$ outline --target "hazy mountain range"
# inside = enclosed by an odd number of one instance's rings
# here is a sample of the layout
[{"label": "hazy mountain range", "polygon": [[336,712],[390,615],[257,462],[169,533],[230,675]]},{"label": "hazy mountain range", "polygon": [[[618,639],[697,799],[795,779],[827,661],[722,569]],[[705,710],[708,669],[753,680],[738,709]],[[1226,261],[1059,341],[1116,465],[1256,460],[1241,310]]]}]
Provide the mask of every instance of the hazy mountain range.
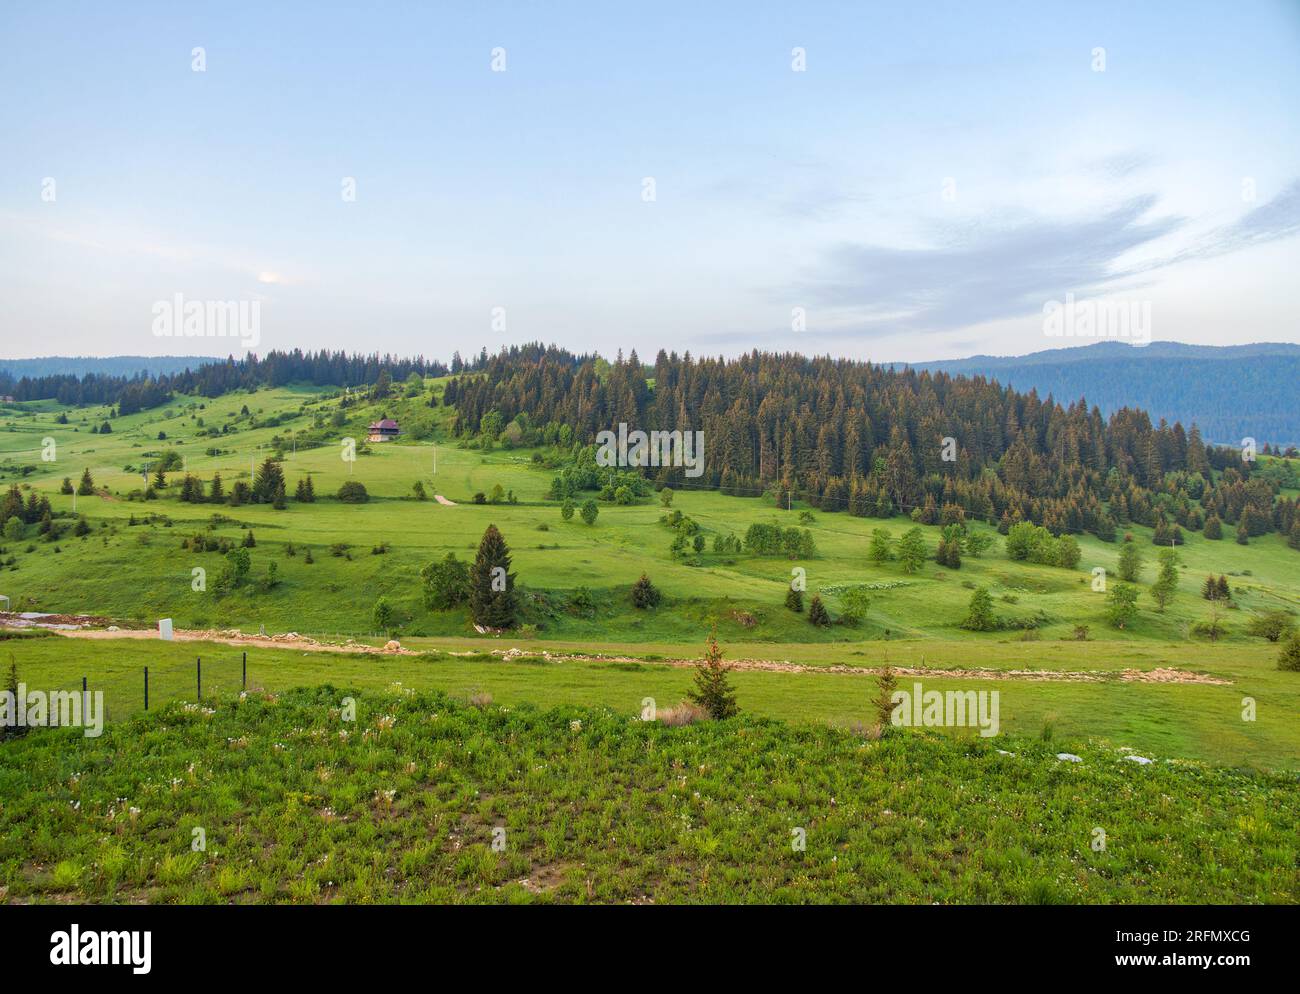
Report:
[{"label": "hazy mountain range", "polygon": [[1157,341],[1143,347],[1110,341],[1077,347],[1048,350],[1017,357],[975,356],[963,359],[892,365],[993,379],[1024,392],[1034,388],[1042,398],[1049,394],[1063,404],[1083,398],[1107,415],[1123,406],[1143,408],[1154,418],[1198,425],[1206,441],[1233,445],[1249,435],[1260,443],[1300,444],[1300,344],[1266,343],[1216,347]]},{"label": "hazy mountain range", "polygon": [[[951,375],[982,376],[1023,391],[1033,390],[1067,404],[1082,397],[1107,415],[1124,406],[1147,410],[1154,420],[1181,421],[1186,427],[1197,423],[1206,441],[1233,445],[1249,435],[1259,443],[1300,444],[1300,344],[1268,343],[1227,346],[1202,346],[1158,341],[1144,347],[1109,341],[1084,346],[1046,350],[1022,356],[1000,357],[979,355],[961,359],[886,365],[943,371]],[[116,356],[108,357],[58,357],[0,360],[0,373],[14,378],[97,373],[128,377],[143,371],[153,375],[174,373],[225,358],[186,356]]]}]

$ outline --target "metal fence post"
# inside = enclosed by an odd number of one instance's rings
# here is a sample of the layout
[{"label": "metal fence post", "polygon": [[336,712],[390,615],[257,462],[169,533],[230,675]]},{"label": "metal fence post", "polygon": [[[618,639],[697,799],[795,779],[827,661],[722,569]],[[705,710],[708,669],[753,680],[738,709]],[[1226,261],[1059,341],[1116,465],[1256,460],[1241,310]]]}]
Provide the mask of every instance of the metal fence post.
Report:
[{"label": "metal fence post", "polygon": [[197,699],[201,704],[201,657],[196,657],[196,677]]},{"label": "metal fence post", "polygon": [[149,673],[148,666],[144,666],[144,710],[148,711]]},{"label": "metal fence post", "polygon": [[82,684],[82,718],[83,724],[88,720],[89,708],[89,696],[87,686],[87,677],[83,675]]},{"label": "metal fence post", "polygon": [[247,665],[247,653],[245,650],[242,655],[242,668],[241,689],[246,691]]}]

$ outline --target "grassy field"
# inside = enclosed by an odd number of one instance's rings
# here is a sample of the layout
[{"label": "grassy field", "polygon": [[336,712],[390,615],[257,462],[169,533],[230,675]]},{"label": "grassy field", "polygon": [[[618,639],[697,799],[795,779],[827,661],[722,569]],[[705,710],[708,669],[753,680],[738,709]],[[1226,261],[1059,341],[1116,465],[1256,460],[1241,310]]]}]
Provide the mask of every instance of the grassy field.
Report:
[{"label": "grassy field", "polygon": [[[0,901],[583,901],[1296,902],[1300,675],[1276,669],[1277,645],[1249,636],[1254,614],[1300,608],[1300,556],[1275,535],[1242,546],[1192,535],[1181,552],[1179,594],[1163,613],[1146,592],[1156,572],[1149,531],[1135,527],[1147,564],[1137,622],[1121,632],[1105,623],[1104,595],[1092,589],[1092,568],[1115,570],[1119,546],[1082,536],[1078,570],[1011,562],[1000,543],[955,571],[930,563],[911,575],[867,558],[871,530],[912,526],[684,489],[672,505],[713,535],[741,534],[754,522],[808,526],[818,555],[802,562],[706,552],[690,562],[674,558],[657,499],[625,507],[602,503],[595,525],[563,520],[531,451],[463,448],[448,434],[452,412],[421,397],[348,408],[337,425],[337,396],[291,386],[168,407],[112,420],[112,434],[90,434],[107,411],[29,403],[0,411],[0,478],[48,496],[56,512],[74,511],[74,498],[58,492],[88,466],[101,493],[75,498],[90,532],[50,542],[32,527],[0,548],[0,591],[19,609],[91,614],[145,627],[170,616],[181,629],[308,634],[380,645],[371,608],[381,595],[397,609],[397,638],[417,655],[251,646],[124,637],[6,637],[0,646],[29,688],[102,690],[111,720],[102,738],[39,730],[0,747]],[[469,561],[488,523],[510,542],[526,614],[517,632],[480,636],[465,611],[424,607],[418,570],[450,551]],[[982,739],[969,727],[864,738],[847,729],[873,720],[874,675],[837,671],[885,664],[922,669],[903,689],[996,691],[1000,697],[1000,736]],[[227,491],[278,446],[291,496],[299,478],[311,475],[318,500],[306,505],[189,505],[177,499],[178,472],[159,500],[142,500],[146,466],[174,447],[191,473],[222,474]],[[637,720],[647,697],[660,708],[676,705],[690,687],[693,660],[715,628],[730,661],[741,718],[676,729]],[[807,570],[808,595],[822,591],[834,615],[845,585],[869,584],[868,617],[858,626],[815,627],[782,605],[794,566]],[[280,583],[219,594],[212,583],[224,558],[181,548],[199,531],[235,542],[254,533],[252,579],[276,563]],[[1194,636],[1210,606],[1198,595],[1205,573],[1227,574],[1234,590],[1227,635],[1215,643]],[[365,448],[353,465],[341,459],[341,440],[389,413],[422,437]],[[986,586],[1000,618],[1018,627],[978,635],[959,627],[974,587]],[[664,593],[655,610],[635,610],[629,586],[644,571]],[[346,479],[362,480],[372,499],[360,506],[331,497]],[[581,586],[595,610],[578,613],[567,600]],[[497,484],[516,502],[476,505]],[[1128,678],[1176,669],[1183,683]],[[355,726],[338,711],[345,695],[357,700]],[[240,699],[242,652],[247,651],[249,695]],[[143,668],[149,668],[151,711],[143,712]],[[1020,670],[1068,676],[1063,681],[1014,676]],[[193,568],[207,570],[206,591],[192,589]],[[202,657],[203,701],[197,702],[195,658]],[[792,828],[806,832],[806,851],[792,849]],[[1140,767],[1124,758],[1129,749],[1155,761]],[[1057,761],[1058,751],[1080,754],[1083,764]],[[493,850],[493,829],[504,829],[504,850]]]},{"label": "grassy field", "polygon": [[751,716],[673,729],[592,707],[469,706],[442,696],[400,690],[359,694],[355,723],[341,710],[348,691],[326,687],[221,700],[211,709],[177,703],[88,739],[69,729],[32,734],[0,751],[0,901],[297,902],[1196,902],[1294,902],[1300,892],[1296,781],[1292,776],[1244,775],[1187,763],[1134,764],[1106,747],[1069,742],[1083,763],[1059,762],[1056,744],[1028,741],[969,741],[902,732],[871,742],[844,731],[773,722]]},{"label": "grassy field", "polygon": [[[1300,769],[1300,680],[1274,667],[1271,653],[1244,660],[1222,645],[1202,671],[1233,682],[1227,685],[1130,683],[1111,678],[1088,682],[1046,682],[1006,679],[919,678],[926,690],[996,690],[1000,695],[1000,729],[1010,735],[1067,740],[1091,739],[1160,758],[1191,759],[1244,768]],[[374,692],[398,683],[409,689],[442,691],[466,699],[475,693],[489,693],[499,705],[602,706],[629,717],[638,715],[647,696],[663,708],[678,704],[691,685],[691,670],[661,664],[650,651],[639,662],[597,662],[575,659],[545,660],[534,654],[509,660],[477,650],[529,647],[523,642],[451,642],[438,649],[431,646],[419,656],[364,655],[261,648],[248,649],[248,686],[278,692],[323,682]],[[23,680],[32,688],[79,688],[84,675],[91,689],[103,690],[112,719],[134,714],[143,706],[143,667],[149,667],[152,707],[171,699],[196,700],[195,659],[201,657],[204,696],[230,694],[241,689],[241,649],[221,644],[125,640],[86,640],[55,637],[0,642],[0,663],[13,659]],[[743,712],[805,725],[869,723],[876,682],[870,675],[739,671],[731,674]],[[1074,670],[1091,644],[1060,643],[1069,658],[1055,660],[1059,668]],[[1025,655],[1018,662],[991,654],[983,661],[991,669],[1021,668],[1037,661]],[[961,644],[921,643],[926,646],[961,655]],[[1243,721],[1243,699],[1255,701],[1255,720]],[[891,645],[891,661],[902,666],[922,662],[896,653]],[[1135,669],[1151,669],[1158,659],[1131,659]],[[728,646],[727,657],[738,658],[746,646]],[[874,665],[880,658],[853,657],[857,665]],[[953,736],[972,737],[972,729],[951,729]],[[901,686],[909,688],[914,678],[902,677]]]},{"label": "grassy field", "polygon": [[[57,492],[60,482],[88,467],[109,496],[74,498],[92,531],[51,544],[35,538],[6,542],[0,592],[40,610],[85,612],[150,621],[171,615],[181,627],[369,634],[374,601],[382,595],[394,605],[403,636],[473,635],[466,611],[430,612],[422,605],[419,568],[451,551],[469,559],[487,525],[495,522],[511,545],[520,585],[532,595],[528,630],[546,639],[627,643],[694,643],[713,623],[727,640],[825,645],[829,651],[863,640],[938,639],[979,645],[1007,640],[1007,634],[974,635],[960,629],[973,586],[986,585],[1007,621],[1036,619],[1035,639],[1058,641],[1085,624],[1093,637],[1127,643],[1193,646],[1189,627],[1209,614],[1198,588],[1206,573],[1227,573],[1234,587],[1234,609],[1227,612],[1228,642],[1247,646],[1246,619],[1261,609],[1300,610],[1300,555],[1273,534],[1246,546],[1193,536],[1181,551],[1183,580],[1173,604],[1162,614],[1144,593],[1138,622],[1121,633],[1105,626],[1104,595],[1091,590],[1092,568],[1115,569],[1119,547],[1083,535],[1080,567],[1072,571],[1009,561],[998,545],[981,559],[966,558],[959,572],[929,565],[909,576],[895,563],[874,566],[866,555],[871,530],[882,527],[898,537],[912,523],[816,512],[810,526],[820,554],[804,562],[705,552],[694,565],[673,558],[657,500],[626,507],[603,504],[596,525],[562,521],[557,504],[544,500],[553,473],[533,466],[530,450],[483,452],[455,447],[445,431],[451,413],[414,399],[349,409],[347,425],[313,430],[313,419],[334,409],[317,391],[283,388],[202,401],[187,397],[167,409],[115,419],[111,435],[89,435],[105,411],[72,411],[70,425],[56,424],[57,404],[24,404],[7,411],[0,428],[0,485],[19,478],[69,513],[75,500]],[[172,446],[191,471],[205,478],[220,470],[227,490],[280,438],[289,454],[283,466],[291,495],[298,479],[310,473],[320,499],[313,505],[219,507],[178,502],[179,472],[160,501],[125,500],[145,483],[138,469]],[[245,526],[254,532],[253,575],[275,560],[281,583],[268,593],[248,589],[223,596],[191,589],[192,568],[219,571],[221,555],[181,551],[181,539],[210,527],[215,536],[238,541]],[[819,629],[781,606],[793,565],[807,570],[808,594],[859,583],[873,586],[871,610],[862,627]],[[781,510],[759,499],[681,490],[673,505],[702,525],[711,550],[714,534],[742,534],[754,521],[797,525],[800,508]],[[364,425],[385,412],[434,432],[429,441],[377,444],[351,464],[342,461],[338,437],[364,438]],[[630,610],[627,591],[643,570],[649,573],[668,601],[653,613]],[[349,477],[362,481],[374,499],[362,506],[327,499]],[[564,609],[566,594],[582,585],[592,592],[597,608],[589,618]],[[499,484],[516,495],[518,504],[473,505],[473,495]],[[1155,555],[1147,529],[1133,528],[1146,556],[1145,585],[1155,578]],[[411,498],[415,481],[457,503],[452,507]],[[294,438],[325,435],[332,440],[323,447],[293,451]],[[275,427],[253,427],[238,414],[245,404],[253,417],[286,419]],[[198,438],[200,417],[206,426],[230,424],[233,434]],[[43,463],[39,451],[44,438],[55,439],[57,459]],[[349,546],[344,557],[329,553],[338,542]],[[833,613],[840,605],[837,593],[826,596]],[[924,528],[931,549],[939,529]]]}]

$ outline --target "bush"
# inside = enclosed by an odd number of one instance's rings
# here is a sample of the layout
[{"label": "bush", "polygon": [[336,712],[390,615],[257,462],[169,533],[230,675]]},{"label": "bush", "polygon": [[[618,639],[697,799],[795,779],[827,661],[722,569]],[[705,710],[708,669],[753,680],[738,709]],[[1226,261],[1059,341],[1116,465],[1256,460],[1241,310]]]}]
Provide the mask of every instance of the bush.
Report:
[{"label": "bush", "polygon": [[469,582],[469,565],[459,560],[453,552],[449,552],[443,560],[431,563],[421,569],[420,576],[422,580],[425,606],[431,610],[445,610],[458,606],[468,598]]},{"label": "bush", "polygon": [[996,619],[993,613],[991,597],[985,587],[981,586],[973,591],[970,601],[966,618],[962,622],[960,626],[968,630],[984,632],[993,631],[998,627]]},{"label": "bush", "polygon": [[790,610],[796,613],[802,613],[804,608],[802,591],[791,587],[788,591],[785,600],[785,607]]},{"label": "bush", "polygon": [[387,632],[392,628],[394,613],[392,606],[382,595],[374,603],[372,614],[374,629],[380,632]]},{"label": "bush", "polygon": [[359,481],[349,480],[340,486],[336,496],[338,500],[346,503],[355,504],[367,502],[369,498],[366,488]]},{"label": "bush", "polygon": [[1279,655],[1278,662],[1278,668],[1287,671],[1300,671],[1300,633],[1293,633],[1287,641]]},{"label": "bush", "polygon": [[1279,610],[1270,610],[1263,614],[1254,616],[1250,621],[1246,632],[1252,636],[1264,638],[1271,642],[1278,642],[1291,633],[1294,628],[1294,623],[1292,619],[1286,612]]}]

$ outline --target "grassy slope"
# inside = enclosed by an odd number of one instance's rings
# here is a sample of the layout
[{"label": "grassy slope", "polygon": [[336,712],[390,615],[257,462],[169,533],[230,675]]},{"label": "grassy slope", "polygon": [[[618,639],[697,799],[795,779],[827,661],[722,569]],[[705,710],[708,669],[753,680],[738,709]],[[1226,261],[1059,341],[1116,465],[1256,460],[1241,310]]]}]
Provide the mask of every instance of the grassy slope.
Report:
[{"label": "grassy slope", "polygon": [[[1274,669],[1271,655],[1256,662],[1233,660],[1224,649],[1207,669],[1235,681],[1229,686],[1137,684],[1116,682],[1062,683],[925,678],[924,689],[997,690],[1000,695],[1000,722],[1003,733],[1037,737],[1050,725],[1058,739],[1092,738],[1157,757],[1199,759],[1232,766],[1300,769],[1300,729],[1293,718],[1300,709],[1300,679]],[[485,690],[501,704],[534,703],[545,707],[599,705],[629,716],[639,714],[645,697],[653,697],[661,708],[678,702],[690,686],[691,672],[650,662],[618,663],[511,661],[438,652],[419,657],[383,656],[254,649],[249,651],[249,685],[275,691],[324,682],[376,691],[395,683],[418,690],[434,689],[462,696]],[[112,716],[120,717],[141,708],[143,667],[149,666],[152,707],[172,698],[195,699],[195,656],[202,656],[204,695],[238,690],[241,652],[227,645],[124,640],[92,641],[53,638],[0,642],[0,663],[12,654],[23,680],[32,688],[77,688],[85,675],[92,689],[102,689]],[[844,725],[869,720],[876,683],[870,676],[827,673],[736,672],[732,676],[744,712],[799,723]],[[1256,700],[1256,721],[1242,721],[1242,697]],[[1070,642],[1061,647],[1076,652],[1086,647]],[[970,736],[970,731],[955,728],[952,734]]]},{"label": "grassy slope", "polygon": [[[696,654],[703,630],[715,622],[731,658],[760,657],[812,664],[903,665],[1091,670],[1177,666],[1234,680],[1230,687],[1000,683],[1005,728],[1034,735],[1047,723],[1068,734],[1092,735],[1162,754],[1282,768],[1300,764],[1300,729],[1284,719],[1300,710],[1300,679],[1272,668],[1277,648],[1242,634],[1248,612],[1300,602],[1299,555],[1273,535],[1244,547],[1194,536],[1181,553],[1186,566],[1179,596],[1164,615],[1143,594],[1141,619],[1130,631],[1114,632],[1103,620],[1103,597],[1089,588],[1091,566],[1115,566],[1118,548],[1084,536],[1082,566],[1074,572],[1009,562],[999,549],[953,572],[932,565],[905,577],[897,565],[873,566],[865,557],[870,530],[881,526],[898,536],[910,523],[818,513],[812,527],[822,554],[806,564],[810,592],[844,581],[902,584],[875,593],[868,625],[819,631],[781,607],[790,562],[705,555],[699,568],[672,561],[658,503],[625,508],[603,506],[596,526],[562,522],[555,506],[543,500],[551,474],[531,467],[528,452],[475,453],[446,441],[447,410],[394,400],[382,409],[401,418],[430,417],[442,425],[436,476],[429,443],[377,445],[352,468],[377,499],[361,507],[325,500],[286,511],[78,497],[94,529],[92,536],[58,543],[6,543],[19,568],[0,572],[0,593],[32,598],[40,608],[144,618],[172,615],[182,627],[231,626],[353,635],[368,632],[371,606],[380,593],[395,603],[407,645],[458,650],[484,646],[462,611],[430,613],[420,604],[417,569],[450,550],[468,558],[489,521],[498,524],[511,542],[520,579],[531,590],[563,592],[587,584],[602,603],[593,620],[561,612],[544,618],[535,638],[493,642],[666,657]],[[320,391],[284,388],[203,401],[185,398],[168,409],[115,419],[113,435],[89,435],[104,410],[70,411],[71,425],[56,425],[57,404],[27,404],[0,425],[0,463],[37,465],[25,480],[66,510],[73,500],[56,492],[59,481],[90,465],[98,483],[124,495],[143,481],[121,469],[173,444],[200,476],[221,470],[227,486],[248,475],[249,455],[310,425]],[[374,686],[370,674],[456,691],[481,685],[503,700],[603,704],[631,712],[646,694],[676,699],[688,678],[680,671],[566,665],[546,668],[444,659],[434,668],[402,661],[263,654],[276,662],[274,677],[258,664],[257,677],[277,689],[327,679]],[[804,720],[844,722],[860,717],[872,686],[861,678],[740,674],[747,706],[761,713]],[[203,528],[215,510],[254,526],[254,574],[276,560],[283,582],[270,594],[245,590],[223,598],[190,590],[191,568],[201,564],[213,579],[221,557],[180,551],[181,536]],[[25,645],[16,651],[26,678],[75,682],[84,673],[101,684],[128,659],[134,688],[140,666],[155,661],[155,699],[160,699],[163,661],[192,651],[129,642],[112,649],[80,643],[72,650]],[[674,504],[712,531],[743,533],[750,522],[798,518],[759,501],[686,490]],[[1053,619],[1033,643],[1005,633],[975,635],[956,627],[976,583],[989,584],[1001,615],[1025,617],[1041,610]],[[1231,573],[1241,609],[1227,613],[1234,634],[1218,646],[1186,638],[1187,626],[1208,613],[1198,582],[1209,571]],[[332,446],[298,452],[284,464],[290,488],[309,470],[323,496],[350,476]],[[625,590],[644,568],[670,598],[654,612],[633,611]],[[256,413],[309,412],[279,428],[250,429],[235,417],[245,402]],[[517,492],[519,505],[480,508],[467,501],[498,483]],[[406,499],[415,480],[461,504],[453,508]],[[360,436],[380,407],[356,409],[338,435]],[[195,437],[196,417],[239,429],[217,440]],[[128,527],[129,516],[164,513],[173,523]],[[58,461],[40,462],[40,441],[48,435],[58,442]],[[1136,528],[1149,562],[1144,580],[1154,579],[1154,554],[1145,529]],[[1091,626],[1094,642],[1064,641],[1077,623]],[[1257,722],[1239,720],[1245,695],[1259,702]],[[340,540],[353,546],[351,561],[327,553]],[[381,541],[393,546],[384,557],[369,553]],[[223,525],[217,533],[238,539],[237,525]],[[738,611],[758,619],[751,628],[738,621]],[[317,562],[307,565],[301,552],[309,545]]]},{"label": "grassy slope", "polygon": [[[337,708],[345,692],[325,687],[220,704],[211,714],[176,706],[87,740],[71,730],[36,733],[0,752],[0,899],[123,901],[525,901],[1276,902],[1298,899],[1295,778],[1239,775],[1188,764],[1137,765],[1087,743],[1072,744],[1085,763],[1058,763],[1053,745],[1011,743],[1016,756],[1002,756],[986,741],[959,742],[905,732],[875,744],[836,730],[794,727],[748,717],[673,730],[592,709],[468,708],[443,698],[400,693],[363,695],[354,726],[342,724]],[[206,832],[206,852],[190,851],[195,827]],[[791,829],[806,831],[806,852],[793,851]],[[491,850],[494,828],[505,828],[504,852]],[[1091,847],[1098,828],[1106,832],[1103,852]]]},{"label": "grassy slope", "polygon": [[[419,601],[419,567],[449,551],[468,557],[488,523],[496,523],[510,541],[521,583],[534,590],[567,591],[586,584],[602,604],[595,619],[579,618],[563,611],[539,618],[545,638],[634,643],[697,642],[702,628],[715,621],[727,639],[825,644],[918,637],[982,644],[1006,641],[1007,635],[972,636],[959,628],[973,584],[988,584],[1003,615],[1013,618],[1046,612],[1045,641],[1067,637],[1077,623],[1091,625],[1093,636],[1125,643],[1183,643],[1190,624],[1208,614],[1198,586],[1207,571],[1231,573],[1240,607],[1226,618],[1240,644],[1246,612],[1275,607],[1300,609],[1299,555],[1273,534],[1246,547],[1194,537],[1182,553],[1185,566],[1179,597],[1163,615],[1144,594],[1142,616],[1133,629],[1119,634],[1105,626],[1103,596],[1090,590],[1091,567],[1115,568],[1118,547],[1084,536],[1081,568],[1074,572],[1010,562],[997,550],[953,573],[930,564],[916,576],[904,576],[897,565],[873,566],[866,557],[869,532],[880,526],[899,536],[911,523],[817,513],[813,529],[821,555],[805,564],[810,592],[844,582],[899,584],[875,593],[869,623],[858,630],[817,630],[781,607],[791,562],[706,554],[699,568],[672,561],[657,502],[622,508],[604,505],[595,527],[561,520],[555,505],[542,501],[552,474],[531,467],[527,451],[481,453],[457,448],[443,440],[435,477],[429,444],[386,444],[359,458],[352,471],[377,499],[365,506],[347,506],[328,500],[279,512],[266,507],[221,508],[181,504],[173,498],[154,502],[77,498],[96,531],[84,539],[65,538],[58,553],[47,543],[7,543],[20,568],[0,574],[1,593],[32,599],[45,610],[80,610],[126,617],[173,616],[182,627],[231,626],[359,635],[369,630],[371,606],[381,593],[395,604],[406,634],[470,635],[465,612],[429,613]],[[51,496],[56,509],[71,509],[73,499],[56,494],[57,482],[89,465],[99,483],[124,494],[143,482],[120,467],[144,462],[144,454],[174,443],[200,476],[221,470],[227,487],[248,474],[249,459],[275,435],[310,426],[307,416],[279,429],[243,429],[218,441],[194,438],[193,424],[178,403],[170,420],[151,411],[117,420],[111,436],[90,436],[76,418],[96,423],[103,412],[73,412],[74,426],[54,425],[54,405],[0,432],[0,455],[39,466],[25,481]],[[275,557],[284,583],[268,595],[244,591],[222,599],[190,590],[191,568],[202,565],[214,578],[220,555],[181,553],[180,538],[204,527],[216,510],[252,527],[260,543],[253,556],[256,575]],[[754,520],[794,523],[797,516],[759,501],[704,492],[679,492],[675,505],[712,532],[742,533]],[[350,473],[333,446],[300,452],[284,464],[291,492],[300,475],[312,472],[318,494],[331,494]],[[221,398],[191,413],[217,424],[245,403],[269,413],[295,410],[313,391],[281,389]],[[669,607],[648,615],[627,609],[626,590],[644,568],[671,599]],[[517,493],[519,505],[487,507],[465,503],[497,483]],[[461,504],[454,509],[407,498],[416,479]],[[173,524],[127,528],[128,517],[164,513]],[[41,437],[57,439],[59,459],[52,464],[38,462]],[[1135,528],[1147,556],[1146,583],[1154,578],[1154,554],[1147,529]],[[379,407],[357,411],[345,432],[358,436]],[[392,402],[383,409],[402,416],[432,413],[409,402]],[[336,542],[350,543],[352,560],[330,556],[326,550]],[[219,526],[216,534],[238,538],[238,524]],[[212,443],[230,451],[214,458],[202,454]],[[381,541],[392,544],[387,557],[370,554]],[[315,564],[303,563],[302,548],[312,547]],[[293,559],[283,553],[290,541],[300,550]],[[933,547],[938,529],[925,529]]]}]

